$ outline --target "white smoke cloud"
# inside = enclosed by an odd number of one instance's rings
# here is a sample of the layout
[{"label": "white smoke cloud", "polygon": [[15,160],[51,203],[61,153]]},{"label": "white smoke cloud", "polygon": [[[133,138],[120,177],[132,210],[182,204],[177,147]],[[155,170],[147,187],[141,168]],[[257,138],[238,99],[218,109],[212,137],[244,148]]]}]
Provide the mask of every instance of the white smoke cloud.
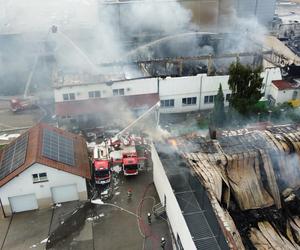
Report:
[{"label": "white smoke cloud", "polygon": [[[128,76],[139,75],[137,71],[129,68],[114,67],[98,69],[95,65],[127,59],[134,59],[125,57],[136,45],[131,42],[135,41],[139,44],[145,44],[154,39],[169,36],[169,40],[158,41],[152,45],[138,50],[137,58],[145,58],[170,56],[195,56],[215,53],[216,48],[207,43],[199,44],[201,28],[191,22],[196,19],[191,10],[183,7],[184,2],[150,0],[126,2],[113,2],[90,0],[53,0],[49,1],[29,0],[25,1],[19,0],[0,0],[0,32],[7,34],[23,34],[25,43],[15,45],[8,41],[0,41],[1,45],[10,44],[10,50],[2,51],[0,55],[7,53],[7,55],[0,57],[0,65],[4,65],[0,75],[10,72],[27,71],[32,68],[34,58],[46,49],[40,44],[46,40],[53,44],[55,56],[59,67],[66,71],[97,73],[107,74],[112,73],[116,74],[121,73]],[[220,1],[222,13],[219,18],[220,32],[233,32],[229,39],[222,41],[218,49],[220,53],[252,51],[258,49],[249,38],[259,42],[262,38],[266,31],[255,19],[245,19],[237,18],[232,8],[232,0]],[[21,56],[14,62],[9,62],[7,68],[2,58],[15,58],[12,50]],[[57,33],[52,33],[51,28],[54,24],[58,29]],[[195,30],[200,33],[193,34]],[[34,49],[27,49],[28,46]]]}]

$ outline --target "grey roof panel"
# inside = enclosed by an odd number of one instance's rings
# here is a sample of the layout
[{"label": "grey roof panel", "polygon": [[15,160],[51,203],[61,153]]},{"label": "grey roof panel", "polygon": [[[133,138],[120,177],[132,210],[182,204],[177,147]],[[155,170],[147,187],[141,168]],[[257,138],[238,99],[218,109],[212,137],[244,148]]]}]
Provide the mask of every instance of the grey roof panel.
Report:
[{"label": "grey roof panel", "polygon": [[0,180],[7,176],[8,175],[19,167],[25,162],[27,149],[28,139],[28,133],[25,133],[19,137],[12,143],[7,146],[4,150],[0,164]]},{"label": "grey roof panel", "polygon": [[73,140],[61,135],[58,133],[54,131],[52,131],[44,127],[43,131],[42,152],[43,156],[48,158],[71,166],[75,166],[75,161],[74,144]]}]

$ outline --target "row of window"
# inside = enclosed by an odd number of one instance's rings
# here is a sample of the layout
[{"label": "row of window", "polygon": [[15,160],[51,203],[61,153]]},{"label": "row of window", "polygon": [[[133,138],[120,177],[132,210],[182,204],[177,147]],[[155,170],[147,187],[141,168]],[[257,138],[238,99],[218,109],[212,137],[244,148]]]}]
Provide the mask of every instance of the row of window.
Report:
[{"label": "row of window", "polygon": [[[184,106],[191,105],[195,105],[197,102],[197,97],[190,97],[186,98],[182,98],[182,105]],[[173,107],[175,106],[175,102],[174,99],[168,99],[166,100],[162,100],[160,101],[161,107],[165,107],[163,108],[169,107]]]},{"label": "row of window", "polygon": [[[205,96],[204,99],[204,104],[209,104],[214,103],[214,101],[216,96],[214,95],[210,95],[212,96]],[[225,99],[226,101],[230,101],[229,100],[231,96],[231,94],[226,94]]]},{"label": "row of window", "polygon": [[[197,104],[197,97],[190,97],[186,98],[182,98],[182,106],[195,105]],[[160,103],[161,107],[166,108],[170,107],[174,107],[175,105],[175,100],[173,99],[167,99],[165,100],[161,100]],[[210,95],[212,96],[205,96],[204,99],[204,104],[207,104],[214,103],[215,95]],[[226,101],[229,101],[231,95],[229,94],[227,94],[226,97]]]},{"label": "row of window", "polygon": [[[88,93],[89,99],[100,98],[101,98],[101,91],[97,90],[95,91],[89,91]],[[75,97],[75,93],[65,93],[67,94],[63,94],[63,101],[71,101],[76,99]],[[123,96],[125,95],[125,91],[122,87],[122,89],[113,89],[113,96]]]},{"label": "row of window", "polygon": [[[192,105],[196,105],[197,101],[197,97],[189,97],[185,98],[182,98],[182,104],[183,106]],[[174,107],[175,104],[174,99],[169,99],[165,100],[161,100],[161,107]],[[99,91],[88,91],[89,99],[97,98],[101,98],[101,92]],[[75,93],[66,93],[68,94],[63,94],[63,100],[66,101],[70,101],[75,100]],[[205,96],[204,99],[204,104],[209,104],[214,103],[215,95],[210,95],[212,96]],[[124,89],[113,89],[113,96],[123,96],[126,94],[125,93]],[[228,101],[229,101],[231,94],[226,94],[226,96],[225,100]]]}]

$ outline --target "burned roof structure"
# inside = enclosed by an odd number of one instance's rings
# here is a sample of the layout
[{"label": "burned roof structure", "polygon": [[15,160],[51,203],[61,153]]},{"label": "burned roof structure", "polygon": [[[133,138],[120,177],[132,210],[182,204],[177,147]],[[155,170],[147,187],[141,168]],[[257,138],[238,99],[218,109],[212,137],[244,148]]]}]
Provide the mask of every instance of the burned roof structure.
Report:
[{"label": "burned roof structure", "polygon": [[250,130],[244,129],[232,131],[224,131],[217,140],[205,139],[194,134],[174,139],[173,145],[187,162],[206,191],[212,206],[231,249],[300,249],[300,201],[299,197],[300,177],[300,130],[296,126],[286,125],[282,126],[268,127],[264,130]]}]

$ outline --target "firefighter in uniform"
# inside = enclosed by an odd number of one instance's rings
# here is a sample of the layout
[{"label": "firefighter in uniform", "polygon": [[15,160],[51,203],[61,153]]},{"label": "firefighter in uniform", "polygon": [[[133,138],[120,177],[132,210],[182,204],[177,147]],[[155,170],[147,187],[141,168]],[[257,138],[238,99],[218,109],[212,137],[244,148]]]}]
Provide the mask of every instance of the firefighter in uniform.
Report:
[{"label": "firefighter in uniform", "polygon": [[128,198],[131,198],[132,196],[132,189],[130,187],[127,192]]},{"label": "firefighter in uniform", "polygon": [[166,241],[164,237],[162,237],[161,240],[161,248],[164,249],[165,249]]},{"label": "firefighter in uniform", "polygon": [[151,223],[151,213],[148,213],[147,216],[149,226]]}]

